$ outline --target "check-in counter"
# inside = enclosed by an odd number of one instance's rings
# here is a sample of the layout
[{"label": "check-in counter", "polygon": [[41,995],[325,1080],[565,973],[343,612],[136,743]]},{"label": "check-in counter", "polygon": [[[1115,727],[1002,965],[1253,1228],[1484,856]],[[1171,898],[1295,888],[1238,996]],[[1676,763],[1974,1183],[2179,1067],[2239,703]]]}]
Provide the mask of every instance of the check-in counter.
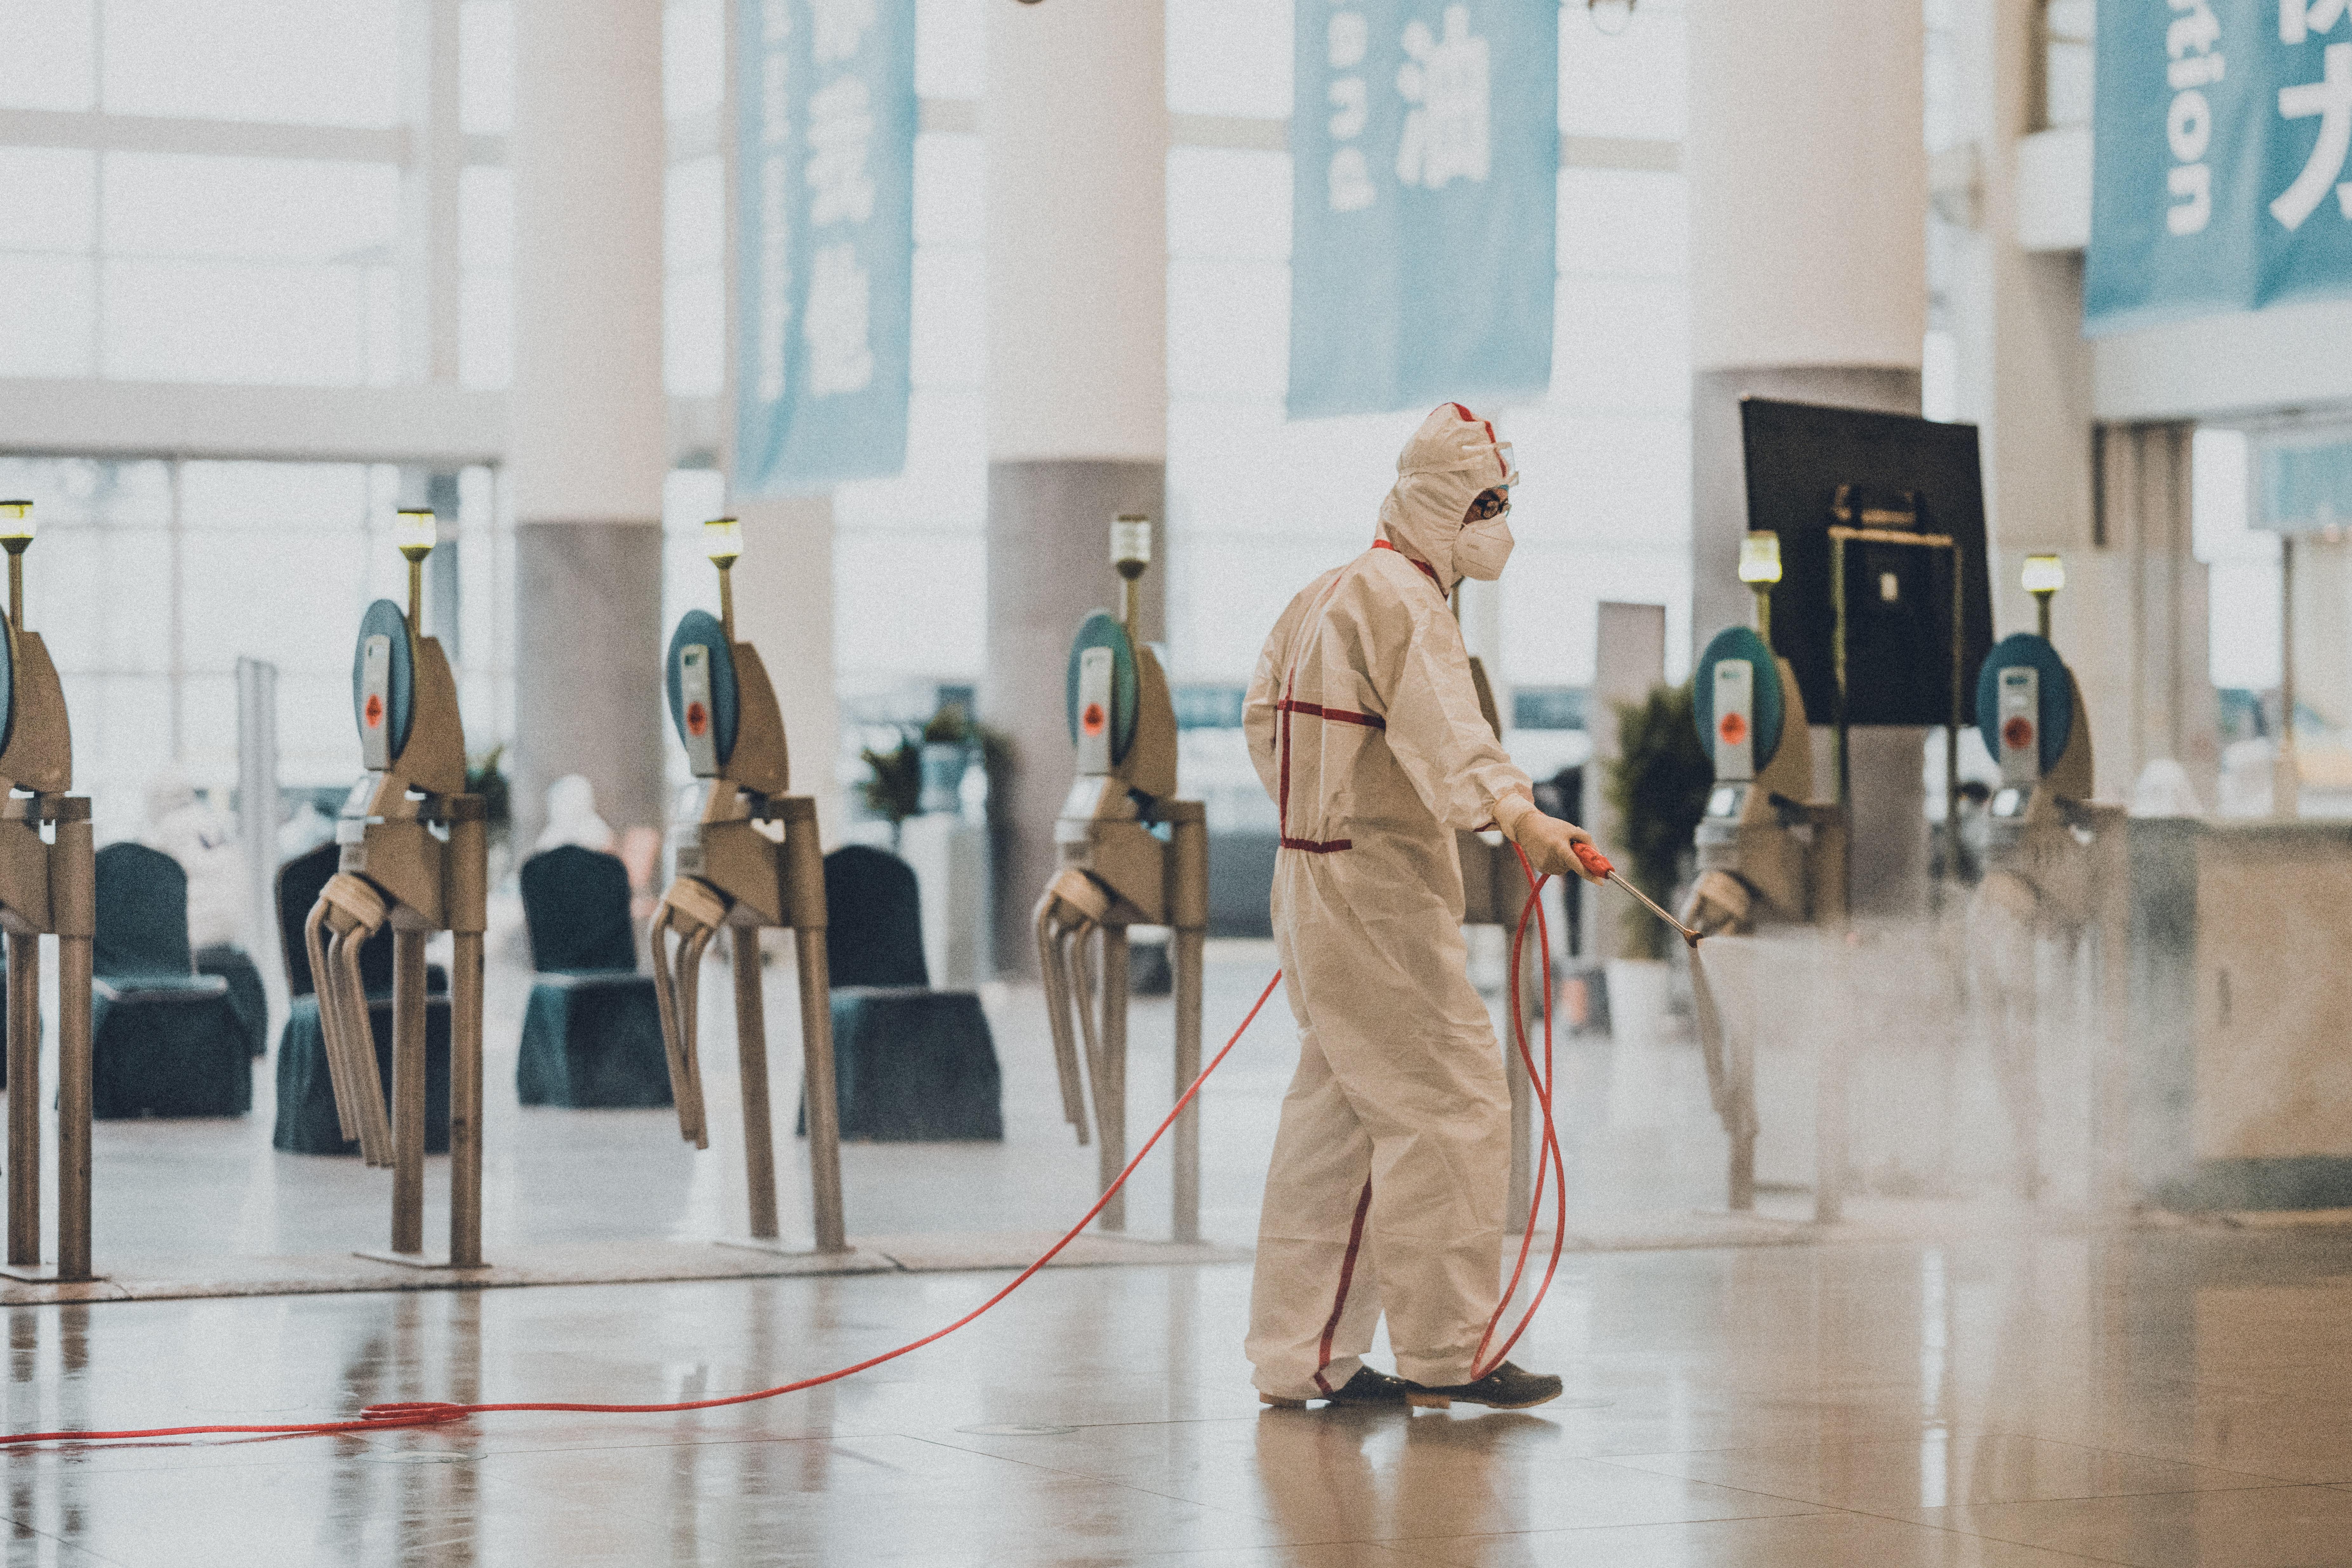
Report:
[{"label": "check-in counter", "polygon": [[2141,1198],[2177,1210],[2352,1207],[2352,822],[2145,819],[2130,823],[2126,1037],[2120,1043],[2128,1075],[2128,1169]]}]

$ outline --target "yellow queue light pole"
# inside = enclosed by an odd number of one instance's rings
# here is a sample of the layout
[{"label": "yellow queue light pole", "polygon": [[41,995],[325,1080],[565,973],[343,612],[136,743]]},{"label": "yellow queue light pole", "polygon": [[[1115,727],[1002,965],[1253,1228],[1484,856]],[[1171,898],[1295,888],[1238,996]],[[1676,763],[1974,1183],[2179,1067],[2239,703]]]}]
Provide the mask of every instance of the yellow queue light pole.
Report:
[{"label": "yellow queue light pole", "polygon": [[[69,721],[57,674],[41,638],[24,626],[23,556],[36,537],[31,501],[0,500],[0,543],[9,561],[9,616],[0,641],[0,923],[7,948],[7,1261],[0,1275],[25,1280],[91,1280],[92,950],[94,932],[94,849],[89,797],[72,795]],[[58,1022],[57,1263],[42,1268],[39,981],[41,935],[58,940]]]},{"label": "yellow queue light pole", "polygon": [[2052,638],[2052,599],[2064,585],[2065,579],[2062,557],[2055,553],[2034,553],[2024,558],[2021,573],[2021,585],[2037,602],[2037,633],[2045,642]]},{"label": "yellow queue light pole", "polygon": [[[407,563],[407,611],[385,599],[372,603],[362,618],[353,665],[354,713],[365,771],[336,821],[339,865],[307,919],[305,934],[341,1131],[358,1142],[364,1163],[392,1173],[390,1246],[360,1255],[414,1268],[481,1268],[482,995],[487,906],[487,815],[484,798],[467,790],[465,742],[453,674],[438,639],[421,633],[422,565],[437,541],[433,512],[404,510],[395,519],[394,542]],[[428,1118],[425,943],[439,930],[452,933],[448,1244],[446,1255],[425,1249],[424,1155]],[[388,924],[394,936],[391,1093],[386,1100],[360,965],[363,943]]]},{"label": "yellow queue light pole", "polygon": [[1738,563],[1738,578],[1750,588],[1755,600],[1756,629],[1768,648],[1772,648],[1771,618],[1771,594],[1774,586],[1782,579],[1779,533],[1771,531],[1750,531],[1742,540]]},{"label": "yellow queue light pole", "polygon": [[801,1021],[813,1231],[817,1253],[847,1252],[838,1142],[838,1104],[830,1009],[824,860],[814,796],[791,793],[787,736],[774,690],[756,647],[736,639],[730,570],[744,550],[740,523],[729,516],[706,522],[703,550],[719,572],[720,616],[689,610],[674,631],[666,661],[665,684],[673,722],[695,778],[708,781],[701,813],[676,845],[674,877],[647,930],[661,1025],[681,1136],[700,1149],[709,1146],[698,1051],[698,978],[702,953],[722,927],[731,932],[749,1237],[724,1244],[784,1253],[776,1188],[761,946],[763,929],[790,929],[793,934]]}]

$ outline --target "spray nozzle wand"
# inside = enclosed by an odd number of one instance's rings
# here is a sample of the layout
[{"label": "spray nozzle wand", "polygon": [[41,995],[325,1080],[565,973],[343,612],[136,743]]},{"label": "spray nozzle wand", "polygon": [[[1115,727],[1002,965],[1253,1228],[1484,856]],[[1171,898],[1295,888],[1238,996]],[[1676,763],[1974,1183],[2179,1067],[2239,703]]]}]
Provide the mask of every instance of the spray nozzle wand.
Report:
[{"label": "spray nozzle wand", "polygon": [[1696,948],[1704,934],[1681,922],[1615,870],[1614,867],[1597,847],[1588,843],[1580,842],[1574,845],[1574,852],[1589,872],[1616,885],[1633,896],[1682,936],[1687,945]]}]

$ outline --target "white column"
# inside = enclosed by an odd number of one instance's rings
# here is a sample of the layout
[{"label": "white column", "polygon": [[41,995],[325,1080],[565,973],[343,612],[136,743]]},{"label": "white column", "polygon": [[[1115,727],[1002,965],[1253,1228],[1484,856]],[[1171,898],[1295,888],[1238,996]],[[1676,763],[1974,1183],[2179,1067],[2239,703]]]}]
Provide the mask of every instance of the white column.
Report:
[{"label": "white column", "polygon": [[[1751,395],[1916,414],[1926,315],[1925,236],[1927,173],[1923,144],[1924,29],[1920,7],[1878,0],[1811,0],[1803,5],[1759,5],[1745,0],[1693,0],[1688,11],[1689,117],[1684,156],[1691,217],[1694,646],[1749,616],[1749,595],[1734,571],[1746,514],[1738,400]],[[1854,732],[1853,885],[1857,910],[1908,910],[1923,900],[1927,851],[1919,730],[1872,730]]]},{"label": "white column", "polygon": [[465,158],[460,112],[459,0],[401,0],[402,92],[412,152],[403,177],[399,269],[401,285],[401,342],[404,380],[448,384],[459,378],[460,180]]},{"label": "white column", "polygon": [[822,842],[837,843],[842,805],[835,770],[839,748],[839,718],[834,675],[834,515],[830,494],[779,500],[740,500],[734,506],[744,531],[744,552],[732,572],[738,637],[758,647],[777,695],[788,743],[793,791],[816,798]]},{"label": "white column", "polygon": [[986,163],[989,447],[988,673],[981,702],[984,718],[1011,733],[1018,754],[1009,801],[996,805],[997,957],[1009,969],[1032,963],[1025,920],[1055,862],[1050,826],[1073,774],[1063,706],[1067,645],[1086,611],[1118,604],[1108,552],[1108,524],[1120,511],[1144,512],[1155,521],[1155,563],[1144,582],[1144,635],[1160,635],[1165,579],[1166,307],[1164,13],[1161,0],[1056,0],[1038,5],[988,0],[988,86],[982,118]]},{"label": "white column", "polygon": [[514,360],[508,465],[517,536],[517,705],[514,772],[517,844],[526,850],[541,817],[545,785],[568,772],[590,776],[604,815],[617,828],[663,820],[657,661],[660,654],[661,495],[668,458],[662,365],[664,127],[661,0],[515,0],[515,122],[508,142],[514,190]]}]

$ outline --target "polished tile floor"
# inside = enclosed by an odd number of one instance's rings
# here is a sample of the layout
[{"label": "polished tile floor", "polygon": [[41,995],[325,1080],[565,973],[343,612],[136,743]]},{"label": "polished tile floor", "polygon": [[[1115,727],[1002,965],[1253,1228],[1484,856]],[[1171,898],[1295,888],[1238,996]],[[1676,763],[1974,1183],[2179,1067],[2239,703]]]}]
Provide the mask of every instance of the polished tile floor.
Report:
[{"label": "polished tile floor", "polygon": [[[2124,1235],[1588,1255],[1572,1259],[1520,1360],[1566,1375],[1566,1398],[1528,1413],[1261,1411],[1237,1350],[1249,1279],[1245,1267],[1098,1269],[1045,1276],[961,1336],[834,1387],[719,1412],[672,1416],[486,1415],[460,1427],[385,1435],[0,1454],[9,1564],[993,1563],[1805,1565],[1813,1568],[2352,1564],[2352,1235],[2147,1231]],[[330,1418],[371,1400],[407,1397],[674,1400],[761,1386],[869,1354],[947,1321],[1003,1276],[837,1279],[17,1309],[8,1313],[7,1426]]]},{"label": "polished tile floor", "polygon": [[[1567,1398],[1528,1414],[1262,1411],[1239,1353],[1249,1279],[1245,1265],[1078,1269],[1046,1275],[964,1334],[841,1384],[756,1405],[675,1416],[488,1415],[458,1427],[352,1437],[0,1451],[7,1564],[986,1563],[1849,1565],[2352,1564],[2352,1230],[2089,1229],[1927,1182],[1964,1217],[1886,1240],[1573,1255],[1518,1361],[1567,1377]],[[385,1398],[679,1400],[769,1385],[866,1357],[952,1320],[1002,1283],[1004,1274],[939,1274],[117,1303],[0,1309],[11,1356],[0,1430],[331,1419]],[[486,1233],[500,1246],[721,1237],[741,1226],[728,1007],[705,1007],[714,1149],[697,1155],[666,1113],[521,1110],[509,1088],[527,976],[510,959],[491,968]],[[96,1136],[99,1263],[125,1278],[190,1258],[331,1253],[383,1239],[387,1178],[349,1161],[273,1154],[266,1063],[254,1116],[240,1121],[102,1123]],[[844,1163],[853,1233],[999,1231],[1065,1222],[1091,1197],[1094,1158],[1061,1123],[1036,993],[995,986],[986,999],[1006,1078],[1004,1144],[849,1147]],[[1577,1219],[1719,1205],[1721,1147],[1689,1040],[1667,1034],[1562,1043],[1561,1102]],[[1247,1243],[1291,1044],[1277,1012],[1213,1080],[1205,1099],[1204,1229],[1213,1240]],[[1139,1139],[1167,1103],[1167,1003],[1139,1005],[1130,1131]],[[1272,965],[1268,945],[1221,947],[1209,973],[1212,1047],[1240,1016]],[[1937,1058],[1955,1092],[1986,1097],[1982,1066],[1893,1026],[1878,1048],[1890,1082]],[[1135,1234],[1165,1233],[1166,1165],[1145,1166],[1132,1209]],[[779,1081],[793,1078],[793,998],[780,973],[768,992]],[[1879,1140],[1865,1171],[1920,1142],[1863,1101],[1856,1129]],[[803,1176],[785,1160],[786,1224],[806,1229]],[[1948,1145],[2000,1152],[1947,1111]],[[438,1232],[446,1161],[433,1161],[431,1224]]]},{"label": "polished tile floor", "polygon": [[[484,1243],[494,1261],[501,1246],[741,1235],[745,1206],[730,977],[722,960],[708,961],[702,981],[702,1055],[712,1146],[701,1153],[679,1139],[675,1114],[666,1110],[587,1111],[520,1107],[512,1085],[530,980],[527,965],[501,952],[487,969]],[[255,1110],[243,1120],[104,1121],[94,1129],[94,1249],[101,1272],[190,1276],[190,1260],[337,1253],[387,1243],[389,1176],[348,1158],[278,1154],[271,1148],[274,1057],[256,1062]],[[1004,1143],[848,1145],[843,1150],[847,1225],[854,1235],[1059,1228],[1096,1196],[1096,1155],[1063,1121],[1041,994],[1034,986],[992,984],[982,992],[1003,1075]],[[1721,1205],[1721,1134],[1708,1108],[1696,1049],[1679,1037],[1653,1044],[1560,1041],[1561,1104],[1580,1129],[1571,1144],[1571,1201],[1589,1215]],[[1296,1060],[1295,1034],[1279,996],[1203,1092],[1202,1235],[1214,1242],[1250,1244],[1280,1097]],[[803,1143],[793,1136],[799,1057],[796,1001],[789,957],[770,963],[766,994],[782,1214],[787,1238],[810,1239]],[[1146,1136],[1171,1103],[1171,1005],[1164,996],[1136,1001],[1129,1078],[1130,1148]],[[1213,943],[1204,1008],[1212,1052],[1238,1023],[1276,965],[1272,942]],[[1137,1173],[1129,1204],[1134,1235],[1166,1235],[1171,1191],[1168,1163],[1157,1158]],[[446,1159],[427,1161],[429,1236],[439,1238],[446,1207]]]}]

